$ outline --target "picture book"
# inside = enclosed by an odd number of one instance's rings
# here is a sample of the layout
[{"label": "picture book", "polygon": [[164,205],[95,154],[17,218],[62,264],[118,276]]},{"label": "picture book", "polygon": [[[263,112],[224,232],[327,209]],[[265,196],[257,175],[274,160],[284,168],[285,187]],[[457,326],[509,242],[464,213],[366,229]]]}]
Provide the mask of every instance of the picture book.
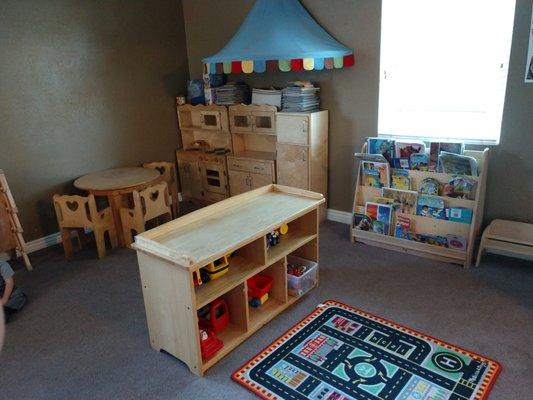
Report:
[{"label": "picture book", "polygon": [[375,203],[373,202],[367,202],[365,206],[365,214],[372,219],[372,226],[374,232],[388,235],[390,230],[390,226],[393,210],[392,205]]},{"label": "picture book", "polygon": [[448,209],[447,210],[447,218],[448,220],[462,223],[470,224],[472,220],[473,212],[473,210],[469,208],[459,207],[452,207]]},{"label": "picture book", "polygon": [[370,202],[366,202],[365,207],[365,215],[371,218],[373,222],[374,221],[377,220],[378,210],[379,203]]},{"label": "picture book", "polygon": [[445,152],[441,151],[441,152],[438,158],[438,170],[439,170],[445,173],[461,175],[465,175],[478,176],[477,161],[474,157],[459,155],[453,153]]},{"label": "picture book", "polygon": [[363,214],[358,213],[354,213],[353,218],[353,226],[355,229],[367,231],[372,231],[372,220],[367,216]]},{"label": "picture book", "polygon": [[419,187],[418,192],[422,194],[438,196],[440,191],[440,186],[441,186],[440,182],[433,178],[425,178],[420,182],[420,186]]},{"label": "picture book", "polygon": [[448,242],[447,237],[439,235],[423,234],[422,234],[415,233],[410,235],[410,239],[417,242],[429,244],[438,246],[443,247],[448,247]]},{"label": "picture book", "polygon": [[414,170],[427,171],[428,171],[429,157],[425,154],[420,153],[415,153],[410,156],[410,169]]},{"label": "picture book", "polygon": [[475,195],[476,180],[472,179],[465,176],[453,176],[449,183],[445,185],[443,191],[443,195],[449,197],[465,199],[474,199]]},{"label": "picture book", "polygon": [[400,238],[406,239],[410,240],[411,221],[410,219],[402,215],[397,215],[396,218],[394,236]]},{"label": "picture book", "polygon": [[457,235],[449,234],[446,235],[446,236],[449,248],[457,250],[466,251],[467,247],[467,242],[465,237]]},{"label": "picture book", "polygon": [[409,159],[412,154],[419,153],[425,153],[426,149],[425,144],[421,141],[400,141],[396,140],[395,143],[395,157],[400,158],[405,158]]},{"label": "picture book", "polygon": [[411,187],[409,173],[407,170],[399,169],[393,169],[392,172],[392,182],[391,187],[397,189],[406,190],[410,190]]},{"label": "picture book", "polygon": [[402,158],[395,157],[394,159],[393,157],[392,164],[393,168],[402,169],[410,169],[409,159],[408,157]]},{"label": "picture book", "polygon": [[376,197],[372,200],[375,200],[373,201],[379,204],[393,204],[394,202],[394,200],[393,199],[379,196],[380,197]]},{"label": "picture book", "polygon": [[368,150],[367,150],[369,154],[379,154],[383,155],[388,163],[392,165],[392,159],[395,153],[395,142],[394,140],[378,138],[368,138],[367,140]]},{"label": "picture book", "polygon": [[417,215],[434,218],[440,219],[444,219],[446,218],[443,199],[436,197],[424,195],[418,196],[417,209]]},{"label": "picture book", "polygon": [[374,221],[373,224],[373,232],[376,233],[384,235],[388,235],[389,233],[389,225],[381,221]]},{"label": "picture book", "polygon": [[390,186],[389,169],[390,167],[388,163],[384,162],[380,162],[362,161],[361,166],[363,173],[363,186],[388,187]]},{"label": "picture book", "polygon": [[409,214],[415,214],[416,208],[417,203],[418,193],[414,191],[402,190],[391,188],[382,188],[382,197],[390,198],[394,200],[394,209],[402,213]]},{"label": "picture book", "polygon": [[447,152],[461,155],[464,151],[464,143],[456,142],[430,142],[429,167],[429,171],[438,171],[438,157],[443,150]]}]

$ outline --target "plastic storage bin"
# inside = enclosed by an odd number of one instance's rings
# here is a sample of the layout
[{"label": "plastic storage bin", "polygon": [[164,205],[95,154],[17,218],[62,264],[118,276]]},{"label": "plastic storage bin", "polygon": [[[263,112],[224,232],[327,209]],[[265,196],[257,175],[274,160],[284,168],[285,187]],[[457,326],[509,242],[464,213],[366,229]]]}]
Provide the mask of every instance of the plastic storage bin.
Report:
[{"label": "plastic storage bin", "polygon": [[304,294],[316,285],[317,281],[317,271],[318,263],[295,256],[290,255],[286,257],[289,264],[301,265],[305,265],[307,269],[304,274],[300,276],[296,276],[287,274],[288,282],[288,293],[292,296],[298,297]]}]

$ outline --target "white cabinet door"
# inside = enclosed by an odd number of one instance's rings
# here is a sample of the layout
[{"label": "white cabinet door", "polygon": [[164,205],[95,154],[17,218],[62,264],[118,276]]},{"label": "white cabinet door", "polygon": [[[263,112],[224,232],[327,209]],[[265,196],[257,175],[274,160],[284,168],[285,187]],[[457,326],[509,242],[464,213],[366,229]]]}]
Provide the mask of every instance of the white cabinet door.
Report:
[{"label": "white cabinet door", "polygon": [[310,184],[309,148],[305,146],[277,143],[277,184],[284,185],[309,190]]}]

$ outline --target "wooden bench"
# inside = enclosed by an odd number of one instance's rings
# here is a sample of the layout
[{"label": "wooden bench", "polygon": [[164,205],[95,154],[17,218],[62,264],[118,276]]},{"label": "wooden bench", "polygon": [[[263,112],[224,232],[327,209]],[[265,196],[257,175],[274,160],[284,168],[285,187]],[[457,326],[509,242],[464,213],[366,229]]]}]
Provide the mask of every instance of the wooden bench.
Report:
[{"label": "wooden bench", "polygon": [[476,261],[476,266],[479,266],[481,258],[486,251],[492,250],[500,254],[530,259],[533,259],[533,224],[497,219],[492,221],[488,227],[484,231],[481,240]]}]

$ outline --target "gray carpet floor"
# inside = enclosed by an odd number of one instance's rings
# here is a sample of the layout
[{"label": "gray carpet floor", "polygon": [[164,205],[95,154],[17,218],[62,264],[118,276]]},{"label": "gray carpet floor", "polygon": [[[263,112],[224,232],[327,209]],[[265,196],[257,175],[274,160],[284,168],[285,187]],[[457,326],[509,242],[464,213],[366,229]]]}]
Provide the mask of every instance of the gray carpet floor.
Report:
[{"label": "gray carpet floor", "polygon": [[533,263],[499,256],[487,255],[481,268],[465,270],[457,266],[348,242],[348,225],[326,222],[321,228],[321,285],[266,326],[208,371],[205,378],[199,378],[189,372],[183,363],[167,354],[150,349],[135,252],[125,249],[115,250],[99,262],[92,247],[76,253],[73,261],[66,262],[59,247],[31,255],[36,268],[31,274],[20,270],[16,274],[18,284],[24,287],[30,298],[28,305],[7,327],[7,337],[0,359],[0,399],[254,399],[253,395],[229,379],[233,371],[326,299],[336,299],[500,361],[504,368],[489,399],[533,399]]}]

